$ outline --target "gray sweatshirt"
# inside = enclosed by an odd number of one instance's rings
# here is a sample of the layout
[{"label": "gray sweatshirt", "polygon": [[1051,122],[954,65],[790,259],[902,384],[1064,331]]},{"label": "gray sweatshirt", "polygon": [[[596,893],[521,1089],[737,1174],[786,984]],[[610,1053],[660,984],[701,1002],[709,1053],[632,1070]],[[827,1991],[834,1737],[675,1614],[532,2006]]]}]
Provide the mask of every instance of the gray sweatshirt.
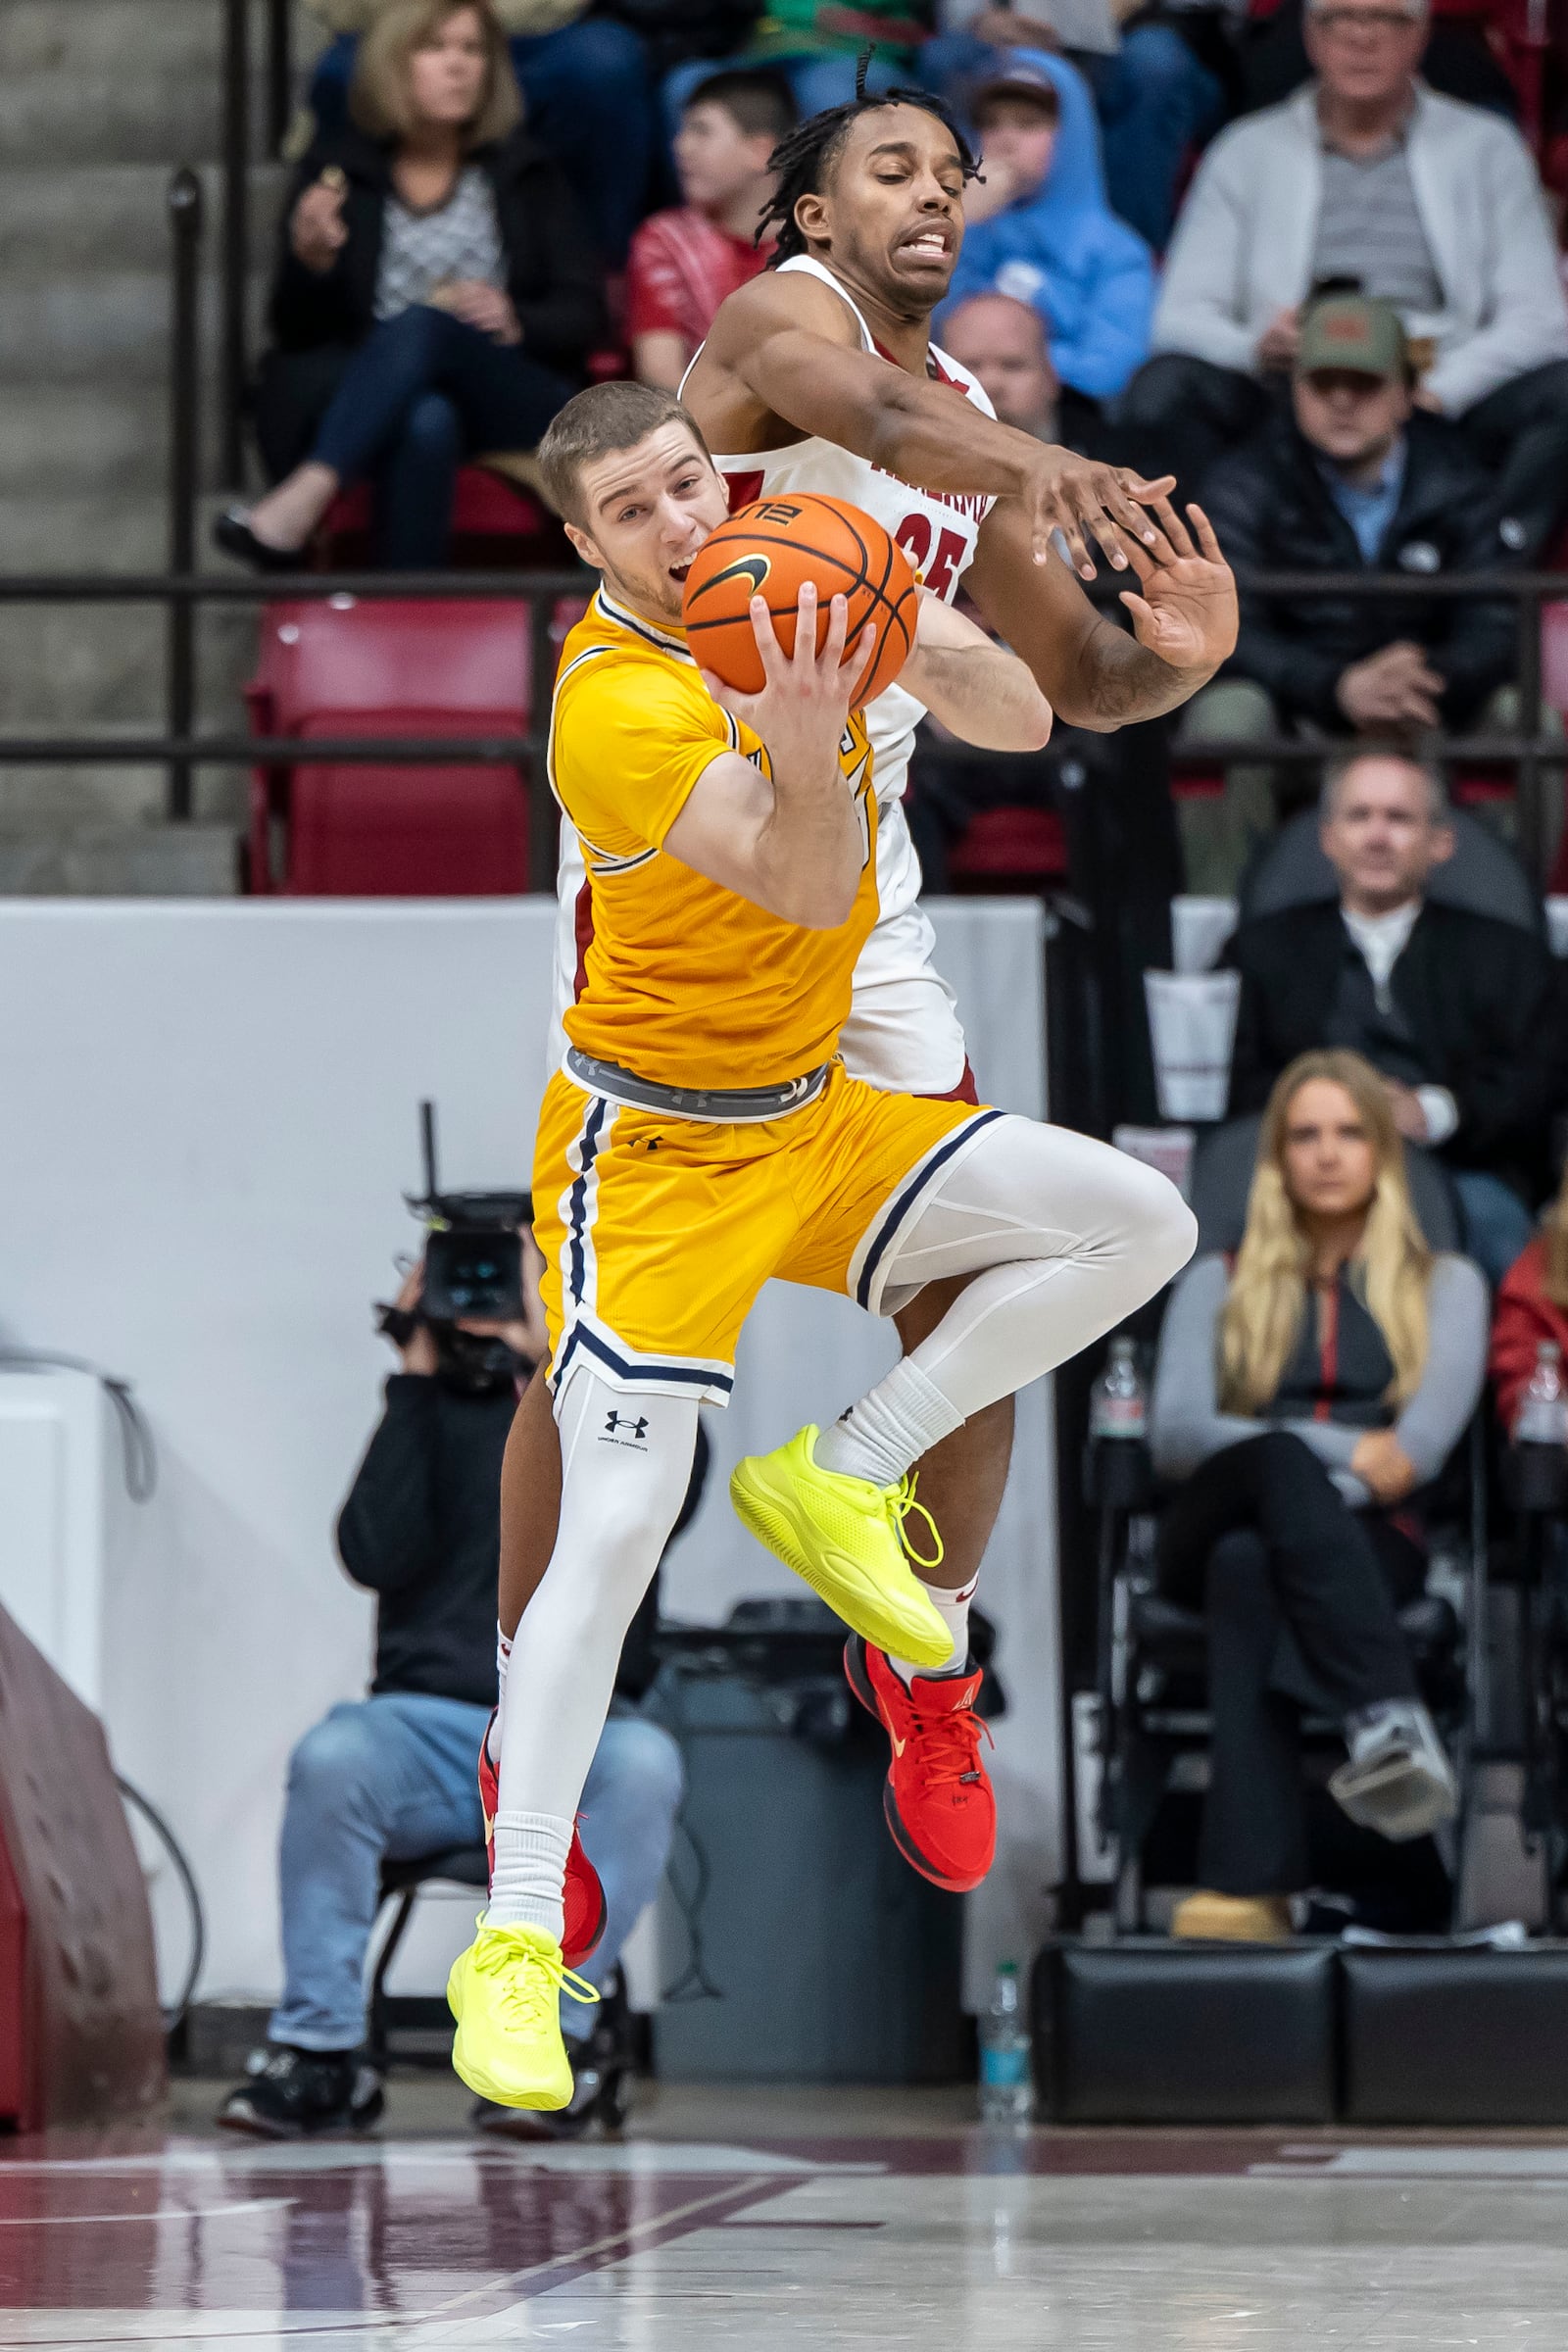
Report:
[{"label": "gray sweatshirt", "polygon": [[[1231,1274],[1221,1254],[1206,1254],[1193,1261],[1176,1283],[1162,1327],[1151,1410],[1151,1442],[1155,1467],[1168,1480],[1188,1476],[1211,1455],[1272,1428],[1286,1428],[1299,1437],[1328,1468],[1346,1500],[1359,1509],[1373,1500],[1368,1489],[1348,1467],[1363,1429],[1312,1418],[1274,1421],[1223,1412],[1218,1401],[1219,1328]],[[1430,1343],[1423,1379],[1393,1424],[1393,1432],[1424,1484],[1437,1475],[1470,1421],[1480,1396],[1486,1370],[1490,1315],[1486,1279],[1469,1259],[1446,1253],[1436,1258],[1429,1294]]]}]

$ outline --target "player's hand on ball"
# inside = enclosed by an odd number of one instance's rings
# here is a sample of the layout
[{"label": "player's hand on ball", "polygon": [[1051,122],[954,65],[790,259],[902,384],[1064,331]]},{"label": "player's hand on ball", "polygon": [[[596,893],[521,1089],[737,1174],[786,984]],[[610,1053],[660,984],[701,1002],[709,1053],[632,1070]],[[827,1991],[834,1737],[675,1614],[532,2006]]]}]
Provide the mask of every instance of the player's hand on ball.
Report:
[{"label": "player's hand on ball", "polygon": [[1239,621],[1236,582],[1205,514],[1190,503],[1191,533],[1163,497],[1154,508],[1161,528],[1153,534],[1153,545],[1133,547],[1132,560],[1142,592],[1124,591],[1119,599],[1132,615],[1134,633],[1141,644],[1176,669],[1211,672],[1235,650]]},{"label": "player's hand on ball", "polygon": [[808,580],[799,590],[793,651],[787,654],[779,640],[765,600],[760,593],[750,600],[750,616],[765,677],[760,693],[744,693],[706,669],[700,672],[712,699],[745,722],[765,744],[775,767],[827,757],[835,760],[848,713],[855,706],[857,685],[867,669],[875,650],[876,630],[868,626],[846,655],[848,601],[841,593],[830,600],[825,638],[817,650],[817,590]]},{"label": "player's hand on ball", "polygon": [[1097,572],[1090,542],[1094,541],[1115,568],[1126,569],[1131,547],[1151,542],[1154,530],[1146,508],[1166,498],[1175,485],[1175,477],[1167,475],[1151,482],[1132,469],[1084,459],[1058,446],[1043,447],[1023,499],[1030,518],[1034,561],[1046,562],[1054,533],[1060,530],[1073,567],[1085,578],[1093,579]]}]

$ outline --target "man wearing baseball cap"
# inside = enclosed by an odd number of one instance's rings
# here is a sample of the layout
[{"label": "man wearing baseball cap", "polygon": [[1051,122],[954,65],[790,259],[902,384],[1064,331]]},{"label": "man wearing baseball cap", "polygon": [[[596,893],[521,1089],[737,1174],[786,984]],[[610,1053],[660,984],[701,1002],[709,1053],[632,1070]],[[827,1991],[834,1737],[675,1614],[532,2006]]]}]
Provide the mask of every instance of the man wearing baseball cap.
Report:
[{"label": "man wearing baseball cap", "polygon": [[[1519,538],[1456,425],[1416,406],[1417,378],[1406,334],[1393,305],[1352,294],[1327,294],[1303,306],[1288,407],[1208,474],[1207,509],[1241,579],[1259,571],[1324,572],[1364,567],[1414,581],[1517,563]],[[1191,734],[1237,736],[1299,730],[1330,737],[1394,729],[1464,728],[1501,688],[1512,668],[1513,625],[1509,606],[1479,599],[1259,597],[1243,589],[1239,647],[1220,678],[1194,701],[1186,723]],[[1268,769],[1233,768],[1221,811],[1199,811],[1188,847],[1192,888],[1232,888],[1252,841],[1271,829],[1276,815]],[[1294,780],[1297,797],[1311,798],[1316,779],[1302,772]],[[1494,706],[1491,723],[1506,724],[1510,713]]]},{"label": "man wearing baseball cap", "polygon": [[1428,0],[1303,0],[1302,31],[1314,77],[1286,101],[1231,123],[1203,155],[1170,244],[1153,326],[1153,357],[1124,394],[1118,419],[1129,464],[1148,445],[1178,474],[1180,494],[1204,496],[1205,468],[1259,421],[1294,355],[1313,286],[1346,279],[1396,309],[1409,334],[1433,346],[1420,399],[1458,424],[1534,554],[1546,547],[1568,496],[1568,312],[1539,173],[1519,131],[1498,116],[1432,89],[1419,74],[1429,32]]}]

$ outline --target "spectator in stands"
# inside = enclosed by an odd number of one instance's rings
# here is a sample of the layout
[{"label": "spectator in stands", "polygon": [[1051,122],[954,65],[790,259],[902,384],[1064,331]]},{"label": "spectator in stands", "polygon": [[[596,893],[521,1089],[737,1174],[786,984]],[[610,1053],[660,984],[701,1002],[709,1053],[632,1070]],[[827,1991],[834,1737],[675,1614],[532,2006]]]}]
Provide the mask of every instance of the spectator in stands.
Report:
[{"label": "spectator in stands", "polygon": [[989,7],[984,0],[946,0],[943,30],[922,52],[919,74],[928,88],[946,90],[956,98],[1005,64],[1009,50],[1065,51],[1094,91],[1111,209],[1157,253],[1163,251],[1176,216],[1176,193],[1190,149],[1215,128],[1224,100],[1223,86],[1186,32],[1210,12],[1181,6],[1157,10],[1136,7],[1128,0],[1019,0],[1011,7]]},{"label": "spectator in stands", "polygon": [[796,120],[787,89],[777,76],[737,72],[715,74],[697,85],[683,112],[673,151],[683,205],[654,215],[635,232],[628,263],[626,330],[638,380],[676,391],[722,300],[765,267],[773,246],[755,239],[759,217],[773,185],[768,157]]},{"label": "spectator in stands", "polygon": [[1541,1226],[1498,1288],[1493,1327],[1490,1365],[1499,1421],[1505,1432],[1511,1429],[1543,1342],[1554,1343],[1568,1364],[1568,1169]]},{"label": "spectator in stands", "polygon": [[[367,1699],[340,1702],[297,1743],[290,1760],[279,1858],[285,1989],[270,2023],[267,2061],[226,2098],[219,2123],[273,2138],[371,2125],[382,2111],[381,2083],[361,2058],[366,2023],[362,1974],[376,1915],[381,1863],[485,1843],[475,1765],[497,1696],[496,1621],[502,1458],[519,1392],[548,1345],[536,1281],[543,1262],[526,1235],[523,1313],[512,1322],[466,1321],[437,1331],[421,1318],[422,1266],[410,1275],[386,1327],[403,1364],[386,1384],[386,1405],[338,1520],[338,1551],[351,1578],[377,1597],[375,1677]],[[627,1638],[616,1697],[584,1792],[581,1836],[608,1898],[604,1938],[581,1972],[601,1988],[662,1878],[684,1784],[677,1745],[638,1704],[652,1675],[657,1585]],[[593,2009],[564,2001],[563,2027],[585,2092],[596,2081]],[[481,2103],[475,2123],[502,2130],[518,2119]],[[586,2120],[575,2100],[563,2116],[566,2130]]]},{"label": "spectator in stands", "polygon": [[1418,1688],[1395,1612],[1421,1592],[1426,1564],[1410,1500],[1436,1476],[1469,1421],[1484,1376],[1487,1325],[1486,1285],[1465,1258],[1432,1254],[1413,1212],[1389,1094],[1373,1069],[1351,1053],[1309,1053],[1286,1069],[1268,1099],[1242,1245],[1233,1265],[1217,1252],[1197,1258],[1177,1281],[1161,1333],[1150,1430],[1157,1471],[1181,1485],[1159,1528],[1159,1578],[1166,1594],[1207,1616],[1213,1742],[1199,1859],[1200,1891],[1179,1905],[1171,1926],[1178,1936],[1269,1941],[1292,1932],[1291,1899],[1312,1884],[1298,1750],[1300,1713],[1327,1714],[1342,1724],[1349,1754],[1330,1789],[1352,1820],[1403,1839],[1429,1831],[1455,1810],[1454,1780]]},{"label": "spectator in stands", "polygon": [[1244,922],[1226,954],[1243,976],[1229,1102],[1233,1114],[1259,1108],[1282,1071],[1307,1050],[1332,1047],[1355,1050],[1384,1074],[1396,1126],[1406,1140],[1435,1148],[1450,1173],[1462,1207],[1467,1250],[1496,1284],[1529,1241],[1550,1118],[1565,1097],[1561,987],[1544,942],[1521,927],[1427,897],[1428,877],[1455,851],[1443,784],[1436,770],[1412,754],[1372,745],[1351,752],[1332,765],[1323,790],[1320,840],[1340,883],[1340,899],[1296,906]]},{"label": "spectator in stands", "polygon": [[1494,114],[1434,93],[1416,75],[1428,29],[1425,0],[1312,0],[1304,24],[1316,79],[1286,103],[1233,124],[1211,147],[1200,168],[1171,246],[1152,330],[1155,356],[1128,388],[1119,416],[1129,454],[1155,452],[1186,491],[1199,483],[1214,456],[1257,426],[1298,352],[1303,304],[1313,285],[1348,279],[1397,309],[1414,343],[1433,347],[1418,403],[1460,423],[1474,455],[1496,478],[1498,511],[1516,527],[1518,553],[1541,551],[1568,499],[1568,314],[1536,167],[1518,132]]},{"label": "spectator in stands", "polygon": [[[771,71],[784,78],[802,119],[850,101],[855,97],[859,61],[869,44],[875,46],[864,71],[864,86],[876,92],[909,80],[916,52],[929,34],[933,0],[859,0],[852,10],[835,0],[770,0],[745,46],[722,62],[738,71]],[[693,91],[714,72],[714,59],[697,58],[674,69],[664,79],[662,98],[672,137]]]},{"label": "spectator in stands", "polygon": [[[591,0],[494,0],[497,17],[509,34],[512,60],[534,137],[563,168],[607,263],[619,267],[646,201],[658,128],[648,49],[638,33],[614,14],[591,11]],[[318,137],[341,129],[348,120],[358,38],[395,0],[309,0],[335,35],[315,66],[308,104]]]},{"label": "spectator in stands", "polygon": [[[1045,322],[1039,311],[1007,294],[982,293],[964,297],[945,314],[940,332],[944,348],[978,378],[999,418],[1046,443],[1058,443],[1072,428],[1063,421],[1061,388],[1051,356]],[[1065,445],[1080,446],[1070,438]]]},{"label": "spectator in stands", "polygon": [[1113,215],[1106,204],[1093,108],[1086,85],[1071,66],[1041,54],[1013,50],[975,94],[971,109],[985,171],[965,191],[965,235],[950,293],[954,301],[983,290],[1006,294],[1037,307],[1049,327],[1054,364],[1062,383],[1089,403],[1117,396],[1147,355],[1154,290],[1152,258],[1142,239]]},{"label": "spectator in stands", "polygon": [[247,513],[235,509],[218,522],[219,544],[262,569],[294,566],[341,486],[373,477],[379,560],[396,568],[433,568],[446,559],[455,474],[464,457],[531,449],[574,388],[605,320],[599,265],[561,173],[519,125],[517,90],[491,0],[395,0],[364,39],[355,73],[352,125],[320,139],[304,160],[288,204],[270,312],[274,348],[264,362],[257,397],[257,432],[273,488]]},{"label": "spectator in stands", "polygon": [[[1517,564],[1493,508],[1488,479],[1454,424],[1415,407],[1415,378],[1402,326],[1392,305],[1347,294],[1306,305],[1292,374],[1291,407],[1268,419],[1240,451],[1216,461],[1205,483],[1204,506],[1242,584],[1240,641],[1223,674],[1183,711],[1181,735],[1232,737],[1298,731],[1328,736],[1400,727],[1462,729],[1484,718],[1494,729],[1512,724],[1518,701],[1511,685],[1516,627],[1509,604],[1476,598],[1334,598],[1319,592],[1263,598],[1245,584],[1252,572],[1378,572],[1416,581]],[[1222,837],[1208,841],[1205,870],[1189,858],[1190,888],[1233,892],[1250,852],[1275,822],[1269,770],[1233,767],[1227,778]]]},{"label": "spectator in stands", "polygon": [[[1504,59],[1516,53],[1525,20],[1513,0],[1437,0],[1421,66],[1422,78],[1432,89],[1519,121],[1521,98]],[[1250,113],[1286,100],[1312,73],[1302,32],[1306,0],[1264,0],[1247,7],[1246,23],[1239,26],[1234,75],[1237,114]]]}]

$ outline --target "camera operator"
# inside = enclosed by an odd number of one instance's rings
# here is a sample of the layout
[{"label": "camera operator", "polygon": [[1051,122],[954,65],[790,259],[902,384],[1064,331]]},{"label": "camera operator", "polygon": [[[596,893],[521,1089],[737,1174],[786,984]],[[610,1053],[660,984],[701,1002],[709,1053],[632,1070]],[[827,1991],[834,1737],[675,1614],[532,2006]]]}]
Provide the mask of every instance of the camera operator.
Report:
[{"label": "camera operator", "polygon": [[[433,1323],[421,1313],[425,1266],[416,1267],[380,1326],[398,1348],[402,1369],[387,1379],[385,1408],[337,1521],[337,1549],[351,1579],[377,1595],[375,1673],[368,1697],[342,1701],[301,1739],[290,1759],[279,1863],[285,1987],[269,2027],[269,2047],[219,2110],[220,2125],[274,2138],[369,2127],[384,2106],[380,2080],[364,2062],[365,1962],[377,1911],[381,1863],[485,1842],[475,1761],[497,1694],[495,1635],[501,1461],[518,1396],[548,1345],[537,1288],[543,1260],[523,1227],[521,1312],[514,1320]],[[615,1709],[606,1727],[583,1796],[582,1838],[608,1899],[605,1934],[582,1973],[602,1987],[662,1874],[684,1783],[677,1744],[636,1706],[652,1678],[658,1579],[625,1642]],[[582,2095],[549,2125],[566,2132],[588,2121],[600,2082],[594,2011],[572,2004],[564,2022]],[[473,2119],[484,2128],[539,2123],[481,2103]],[[689,1518],[700,1493],[701,1461],[681,1520]]]}]

